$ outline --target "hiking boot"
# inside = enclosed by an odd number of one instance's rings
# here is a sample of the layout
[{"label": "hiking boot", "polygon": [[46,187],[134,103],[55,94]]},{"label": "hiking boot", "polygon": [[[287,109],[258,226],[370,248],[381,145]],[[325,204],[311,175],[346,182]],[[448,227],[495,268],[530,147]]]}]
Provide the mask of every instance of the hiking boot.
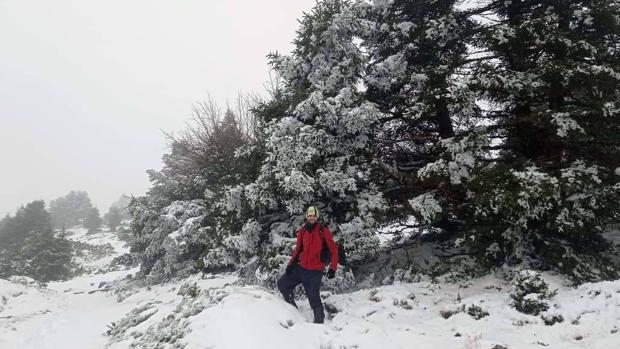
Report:
[{"label": "hiking boot", "polygon": [[320,324],[324,323],[324,316],[325,318],[323,306],[321,306],[319,307],[313,308],[314,318],[313,324],[314,323]]},{"label": "hiking boot", "polygon": [[284,297],[285,302],[286,302],[292,305],[297,309],[298,309],[298,307],[294,299],[294,295],[291,293]]}]

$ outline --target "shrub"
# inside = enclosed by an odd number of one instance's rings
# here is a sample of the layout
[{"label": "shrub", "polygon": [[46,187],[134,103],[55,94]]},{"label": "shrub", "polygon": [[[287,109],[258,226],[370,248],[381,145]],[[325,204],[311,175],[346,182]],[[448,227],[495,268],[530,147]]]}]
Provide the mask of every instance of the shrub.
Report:
[{"label": "shrub", "polygon": [[514,278],[510,295],[512,300],[511,305],[515,307],[515,309],[523,313],[533,315],[538,315],[539,313],[548,309],[548,305],[546,301],[555,295],[557,291],[549,291],[548,285],[541,277],[540,273],[530,270],[522,270]]}]

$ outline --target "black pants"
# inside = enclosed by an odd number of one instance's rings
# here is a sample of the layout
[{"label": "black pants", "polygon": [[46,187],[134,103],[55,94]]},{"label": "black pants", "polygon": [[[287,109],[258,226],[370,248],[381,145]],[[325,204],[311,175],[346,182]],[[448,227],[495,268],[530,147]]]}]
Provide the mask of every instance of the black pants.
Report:
[{"label": "black pants", "polygon": [[310,305],[314,313],[315,322],[323,323],[324,311],[320,296],[320,291],[323,272],[321,271],[307,270],[296,265],[290,273],[286,274],[279,279],[277,283],[278,288],[287,302],[297,307],[295,303],[293,291],[296,286],[302,283]]}]

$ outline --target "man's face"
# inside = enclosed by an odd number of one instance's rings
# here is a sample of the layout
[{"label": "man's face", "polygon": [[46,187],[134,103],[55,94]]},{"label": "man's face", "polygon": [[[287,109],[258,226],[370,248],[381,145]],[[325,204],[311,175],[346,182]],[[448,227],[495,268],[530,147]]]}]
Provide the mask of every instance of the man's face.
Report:
[{"label": "man's face", "polygon": [[307,216],[307,220],[310,224],[314,224],[317,220],[317,219],[316,215],[311,214]]}]

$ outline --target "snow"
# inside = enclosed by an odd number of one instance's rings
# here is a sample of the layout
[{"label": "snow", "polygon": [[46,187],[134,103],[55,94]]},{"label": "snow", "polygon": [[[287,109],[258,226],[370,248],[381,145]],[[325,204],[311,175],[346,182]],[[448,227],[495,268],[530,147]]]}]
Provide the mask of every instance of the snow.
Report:
[{"label": "snow", "polygon": [[[67,281],[41,284],[24,277],[13,277],[8,280],[0,280],[0,349],[73,348],[180,348],[193,349],[216,348],[290,348],[292,342],[299,349],[334,348],[431,348],[492,348],[496,345],[512,348],[615,348],[620,341],[620,280],[587,284],[575,288],[566,287],[560,276],[543,274],[543,278],[557,294],[551,297],[548,310],[537,316],[520,313],[510,306],[510,282],[498,276],[492,275],[473,280],[454,283],[421,277],[419,282],[394,284],[342,294],[322,293],[328,316],[325,325],[312,324],[312,313],[305,299],[298,300],[299,310],[287,304],[274,291],[253,285],[244,285],[232,274],[198,275],[161,285],[127,287],[127,276],[136,273],[136,269],[110,270],[106,267],[113,257],[125,252],[126,248],[109,231],[87,236],[83,230],[76,230],[68,238],[97,245],[109,244],[115,248],[111,255],[87,261],[94,271]],[[554,317],[562,320],[549,326],[544,322]]]},{"label": "snow", "polygon": [[567,137],[570,131],[577,131],[581,133],[585,134],[585,130],[579,125],[577,121],[570,117],[570,113],[553,113],[551,116],[553,121],[557,126],[557,135],[561,137]]},{"label": "snow", "polygon": [[424,223],[430,223],[438,214],[442,212],[441,206],[439,203],[431,193],[426,193],[416,197],[408,201],[414,211],[420,214]]},{"label": "snow", "polygon": [[291,347],[291,343],[298,343],[295,348],[319,348],[321,344],[321,336],[324,330],[323,326],[308,323],[308,319],[284,302],[278,297],[266,290],[250,286],[230,289],[231,294],[225,298],[216,306],[197,315],[190,326],[191,332],[186,338],[187,348],[261,348],[286,349]]},{"label": "snow", "polygon": [[75,227],[66,231],[67,239],[84,243],[98,247],[110,247],[114,252],[102,258],[96,258],[96,256],[92,256],[85,250],[85,257],[76,257],[76,260],[79,264],[88,269],[97,269],[100,267],[109,265],[114,258],[129,251],[128,247],[121,241],[117,239],[115,234],[109,231],[104,231],[94,234],[89,234],[87,229],[80,227]]},{"label": "snow", "polygon": [[[109,282],[136,271],[132,269],[80,276],[68,281],[50,283],[46,286],[32,283],[24,285],[16,282],[15,278],[4,280],[0,279],[0,298],[4,304],[0,309],[0,348],[103,348],[107,340],[102,334],[106,324],[117,318],[120,312],[131,310],[132,304],[119,304],[113,295],[98,289],[99,283],[105,281]],[[110,232],[88,235],[85,228],[68,230],[66,238],[94,245],[102,245],[111,244],[117,252],[94,261],[90,260],[81,260],[86,267],[101,267],[110,263],[114,257],[127,251],[122,243]]]}]

